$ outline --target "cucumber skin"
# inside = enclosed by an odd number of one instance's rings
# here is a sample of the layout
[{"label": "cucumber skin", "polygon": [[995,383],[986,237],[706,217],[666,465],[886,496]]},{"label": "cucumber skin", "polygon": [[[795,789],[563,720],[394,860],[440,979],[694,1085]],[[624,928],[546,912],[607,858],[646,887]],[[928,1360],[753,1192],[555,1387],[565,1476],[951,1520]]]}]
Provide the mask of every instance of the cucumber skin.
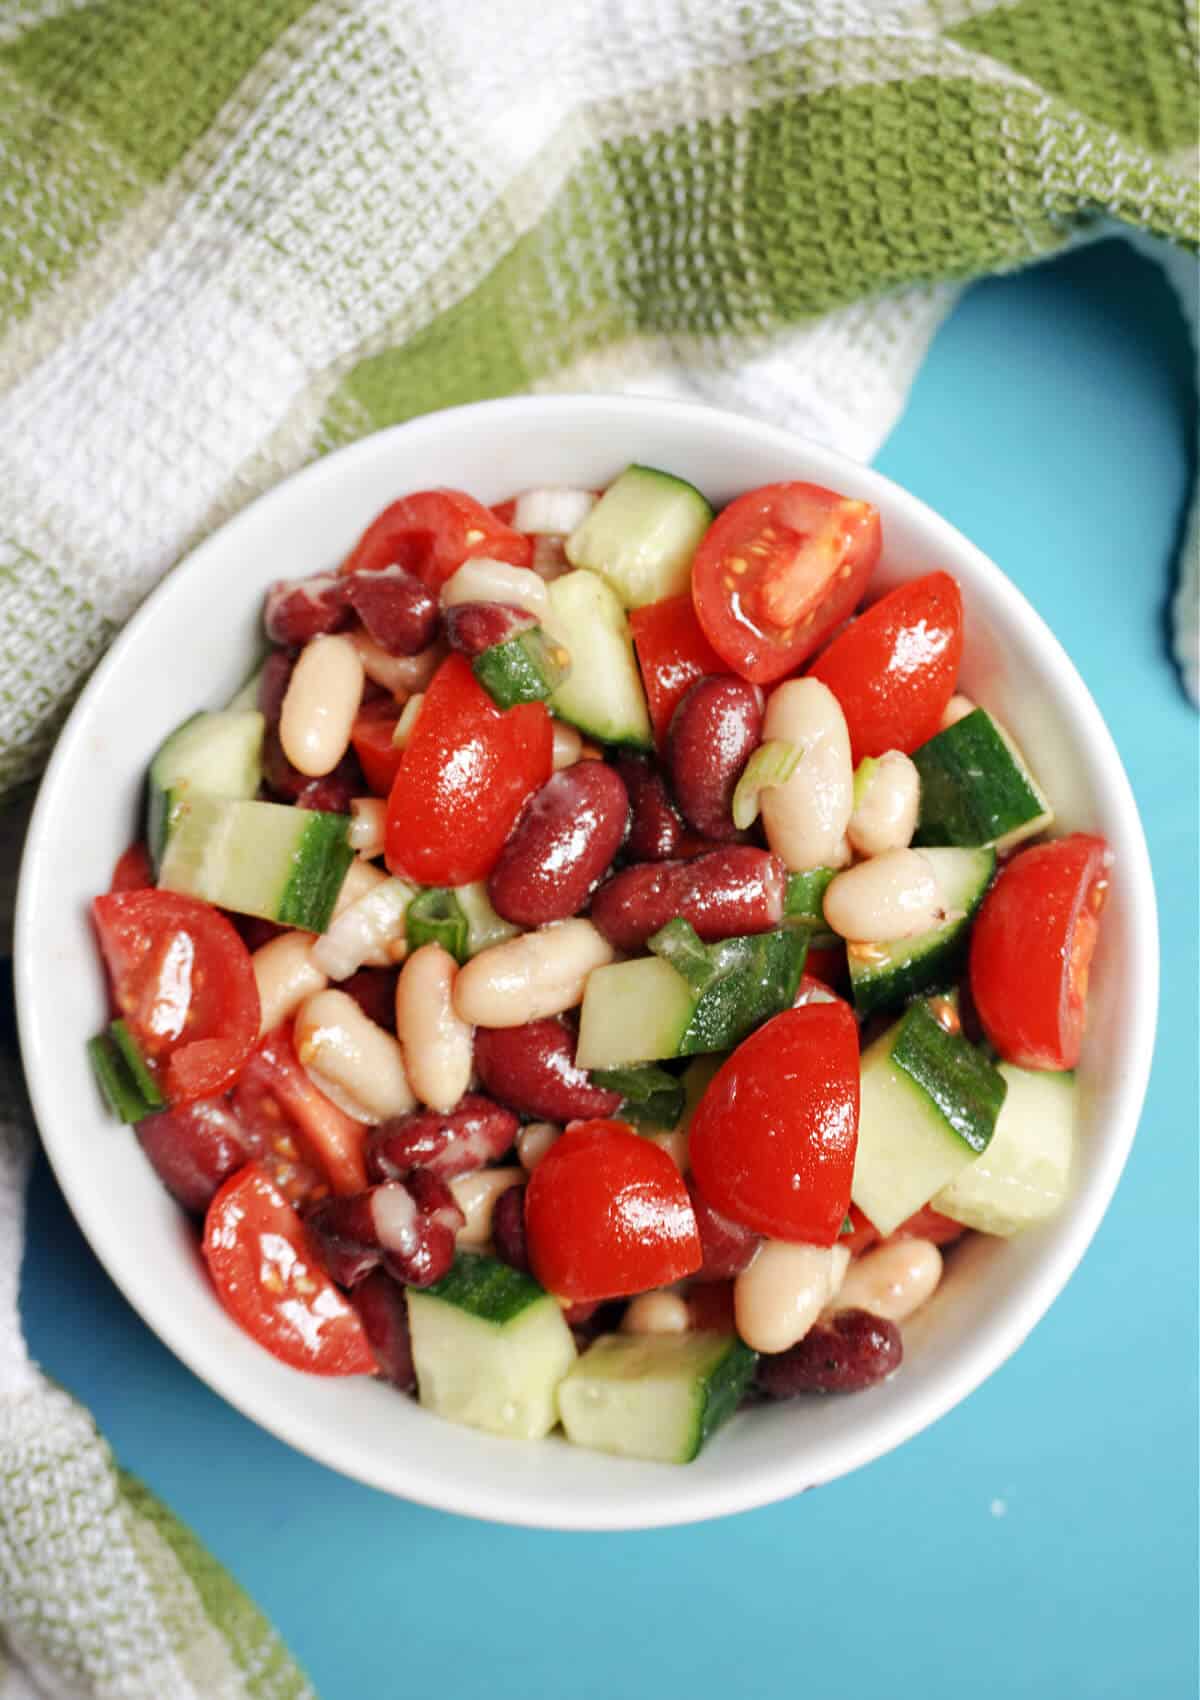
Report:
[{"label": "cucumber skin", "polygon": [[570,668],[557,661],[539,628],[534,628],[481,652],[471,663],[476,678],[499,708],[505,710],[517,705],[548,700],[566,677]]},{"label": "cucumber skin", "polygon": [[349,817],[311,810],[312,818],[296,851],[295,862],[277,909],[276,919],[280,924],[321,933],[328,925],[346,874],[356,854],[348,842]]},{"label": "cucumber skin", "polygon": [[950,921],[934,932],[905,941],[912,954],[875,964],[857,957],[852,946],[847,949],[853,1003],[857,1014],[864,1016],[949,987],[959,979],[965,965],[972,922],[995,872],[995,853],[991,858],[991,871],[960,920]]},{"label": "cucumber skin", "polygon": [[735,1335],[726,1355],[706,1382],[695,1428],[694,1446],[679,1462],[693,1461],[711,1437],[736,1411],[754,1375],[759,1355]]},{"label": "cucumber skin", "polygon": [[1015,759],[985,709],[978,708],[919,747],[911,756],[921,781],[920,810],[913,844],[917,847],[950,846],[971,847],[989,845],[1046,812],[1046,803],[1020,772]]},{"label": "cucumber skin", "polygon": [[421,1290],[423,1295],[441,1300],[482,1321],[501,1327],[511,1322],[531,1306],[547,1298],[545,1290],[530,1276],[484,1254],[460,1252],[448,1274],[438,1282]]},{"label": "cucumber skin", "polygon": [[808,937],[802,928],[783,929],[729,941],[747,947],[743,963],[715,981],[700,996],[676,1054],[681,1056],[732,1049],[767,1019],[792,1006],[801,979],[808,948]]},{"label": "cucumber skin", "polygon": [[976,1155],[981,1155],[988,1146],[1007,1092],[1007,1083],[997,1069],[978,1049],[960,1035],[946,1034],[924,1002],[913,1003],[902,1019],[890,1050],[890,1060],[922,1090],[950,1127]]}]

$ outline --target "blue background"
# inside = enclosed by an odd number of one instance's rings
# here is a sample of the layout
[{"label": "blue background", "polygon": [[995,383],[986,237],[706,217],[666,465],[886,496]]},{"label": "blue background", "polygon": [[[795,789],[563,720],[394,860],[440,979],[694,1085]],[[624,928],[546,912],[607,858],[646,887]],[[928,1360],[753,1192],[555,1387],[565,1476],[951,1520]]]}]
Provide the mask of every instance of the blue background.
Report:
[{"label": "blue background", "polygon": [[323,1700],[411,1694],[468,1699],[659,1700],[881,1693],[894,1695],[1194,1699],[1196,1574],[1197,722],[1164,655],[1169,562],[1179,541],[1195,422],[1188,345],[1174,300],[1155,269],[1111,241],[1038,270],[973,288],[941,332],[879,466],[957,524],[1011,575],[1063,640],[1115,732],[1149,832],[1163,926],[1163,997],[1155,1070],[1138,1141],[1115,1203],[1074,1281],[1014,1360],[933,1429],[859,1474],[793,1501],[704,1526],[631,1535],[558,1535],[496,1528],[411,1506],[345,1480],[284,1447],[223,1404],[168,1353],[121,1299],[87,1249],[41,1159],[32,1191],[23,1309],[34,1356],[91,1407],[118,1455],[185,1519],[252,1592],[308,1667]]}]

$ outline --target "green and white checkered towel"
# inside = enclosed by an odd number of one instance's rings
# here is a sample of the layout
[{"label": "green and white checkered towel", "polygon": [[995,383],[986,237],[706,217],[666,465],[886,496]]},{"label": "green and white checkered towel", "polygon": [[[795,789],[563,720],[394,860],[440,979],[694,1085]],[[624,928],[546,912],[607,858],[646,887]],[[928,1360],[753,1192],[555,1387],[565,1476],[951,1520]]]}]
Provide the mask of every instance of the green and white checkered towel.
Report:
[{"label": "green and white checkered towel", "polygon": [[[1023,264],[1119,224],[1156,248],[1198,243],[1196,14],[1182,0],[480,0],[7,0],[0,4],[0,792],[12,799],[35,778],[76,689],[122,622],[189,545],[283,475],[332,446],[433,407],[531,388],[624,388],[695,396],[770,418],[867,459],[888,432],[932,333],[967,278]],[[0,1692],[180,1700],[312,1692],[244,1596],[144,1492],[119,1472],[84,1412],[29,1365],[21,1347],[15,1300],[23,1114],[0,1114],[0,1621],[13,1660]],[[1180,599],[1181,656],[1195,688],[1195,571]],[[1195,315],[1195,269],[1175,252],[1181,296]]]}]

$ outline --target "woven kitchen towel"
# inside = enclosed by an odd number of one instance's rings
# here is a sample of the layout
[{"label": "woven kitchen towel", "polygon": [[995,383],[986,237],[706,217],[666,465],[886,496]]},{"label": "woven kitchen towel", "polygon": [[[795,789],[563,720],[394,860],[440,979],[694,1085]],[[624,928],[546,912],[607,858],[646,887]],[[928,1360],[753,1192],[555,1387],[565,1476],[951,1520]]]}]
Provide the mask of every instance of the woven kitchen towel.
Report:
[{"label": "woven kitchen towel", "polygon": [[[694,396],[765,416],[866,459],[893,424],[930,337],[963,282],[1122,226],[1153,247],[1198,243],[1196,16],[1185,0],[449,0],[10,0],[0,6],[0,797],[33,780],[78,685],[136,604],[190,544],[276,480],[329,447],[433,407],[530,388],[626,388]],[[303,1694],[308,1689],[254,1612],[166,1515],[120,1475],[85,1414],[27,1364],[19,1342],[15,1296],[21,1113],[0,1122],[0,1628],[27,1674],[11,1669],[4,1700],[35,1680],[46,1693],[141,1697]],[[1180,593],[1181,651],[1195,687],[1195,576]],[[1193,262],[1175,260],[1183,300],[1196,312]]]}]

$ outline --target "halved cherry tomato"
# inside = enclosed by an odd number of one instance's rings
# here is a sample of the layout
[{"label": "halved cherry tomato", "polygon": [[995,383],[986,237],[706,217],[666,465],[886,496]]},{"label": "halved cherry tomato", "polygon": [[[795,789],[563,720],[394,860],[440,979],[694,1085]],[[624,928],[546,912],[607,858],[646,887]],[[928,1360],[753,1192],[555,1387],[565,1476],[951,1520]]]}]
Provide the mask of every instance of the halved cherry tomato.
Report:
[{"label": "halved cherry tomato", "polygon": [[532,562],[532,541],[498,519],[493,511],[463,492],[450,489],[436,489],[407,495],[384,509],[368,527],[343,564],[342,573],[379,570],[395,563],[410,571],[435,591],[469,558],[484,557],[526,567]]},{"label": "halved cherry tomato", "polygon": [[122,852],[115,865],[109,887],[111,893],[150,889],[156,884],[147,846],[139,840]]},{"label": "halved cherry tomato", "polygon": [[388,799],[385,851],[390,870],[426,885],[460,885],[484,878],[491,870],[525,801],[548,779],[552,770],[553,733],[551,720],[542,702],[523,704],[502,712],[478,682],[465,655],[453,654],[444,661],[426,691],[422,709],[405,750]]},{"label": "halved cherry tomato", "polygon": [[751,682],[768,683],[795,671],[857,606],[881,551],[881,522],[874,507],[813,484],[792,482],[766,485],[734,500],[716,519],[700,543],[692,566],[692,591],[698,620],[712,647],[732,670]]},{"label": "halved cherry tomato", "polygon": [[703,1261],[694,1211],[683,1179],[671,1156],[618,1121],[594,1120],[575,1125],[560,1137],[536,1168],[525,1191],[525,1227],[531,1267],[539,1282],[558,1297],[586,1303],[630,1295],[670,1283],[696,1271]]},{"label": "halved cherry tomato", "polygon": [[836,991],[846,985],[848,978],[848,967],[845,946],[840,943],[830,946],[810,947],[806,955],[804,977],[821,981],[828,987]]},{"label": "halved cherry tomato", "polygon": [[393,734],[399,717],[399,710],[395,701],[382,697],[363,705],[355,719],[351,734],[351,741],[370,791],[380,797],[388,796],[404,752],[392,742]]},{"label": "halved cherry tomato", "polygon": [[514,497],[498,503],[491,504],[491,512],[501,523],[510,528],[514,526],[518,498]]},{"label": "halved cherry tomato", "polygon": [[851,623],[814,662],[808,673],[824,682],[837,698],[847,720],[854,763],[893,748],[909,754],[939,731],[940,720],[954,690],[963,650],[963,608],[958,583],[945,572],[933,572],[895,588]]},{"label": "halved cherry tomato", "polygon": [[832,983],[818,973],[809,973],[806,959],[806,969],[802,975],[792,1006],[797,1008],[812,1004],[843,1004],[846,1008],[850,1007],[833,987]]},{"label": "halved cherry tomato", "polygon": [[656,740],[663,745],[674,709],[691,684],[701,677],[726,673],[726,666],[707,639],[698,621],[690,592],[632,610],[629,619]]},{"label": "halved cherry tomato", "polygon": [[835,1243],[848,1209],[857,1140],[859,1104],[859,1051],[857,1027],[848,1006],[841,1003],[811,1004],[776,1015],[741,1044],[715,1076],[702,1097],[690,1127],[689,1150],[695,1180],[716,1210],[771,1238],[828,1246]]},{"label": "halved cherry tomato", "polygon": [[249,953],[232,924],[209,904],[175,893],[151,889],[106,894],[93,900],[93,916],[119,1010],[171,1105],[217,1094],[235,1078],[256,1043],[260,1016],[259,996]]},{"label": "halved cherry tomato", "polygon": [[248,1164],[223,1185],[207,1210],[202,1250],[221,1302],[237,1324],[280,1360],[298,1369],[325,1376],[373,1373],[376,1364],[357,1312],[324,1272],[310,1247],[302,1221],[257,1164]]},{"label": "halved cherry tomato", "polygon": [[338,1108],[317,1088],[295,1055],[289,1024],[271,1031],[245,1066],[234,1091],[233,1110],[247,1130],[261,1139],[265,1149],[284,1159],[305,1158],[323,1173],[335,1194],[351,1195],[367,1187],[364,1153],[365,1127]]},{"label": "halved cherry tomato", "polygon": [[1078,1063],[1085,1026],[1088,977],[1107,889],[1111,852],[1103,837],[1079,833],[1022,851],[1006,864],[982,904],[971,935],[969,972],[972,1000],[987,1037],[1005,1060],[1030,1069],[1069,1070]]},{"label": "halved cherry tomato", "polygon": [[844,1247],[855,1257],[879,1242],[882,1237],[874,1225],[857,1206],[851,1203],[847,1214],[852,1224],[852,1231],[847,1234],[839,1234],[837,1244]]},{"label": "halved cherry tomato", "polygon": [[848,1213],[853,1224],[853,1231],[846,1235],[839,1235],[838,1244],[846,1247],[855,1257],[879,1243],[888,1243],[908,1238],[918,1238],[928,1240],[939,1246],[949,1244],[961,1237],[966,1230],[961,1224],[935,1210],[929,1205],[924,1206],[907,1219],[885,1239],[860,1209],[852,1204]]}]

